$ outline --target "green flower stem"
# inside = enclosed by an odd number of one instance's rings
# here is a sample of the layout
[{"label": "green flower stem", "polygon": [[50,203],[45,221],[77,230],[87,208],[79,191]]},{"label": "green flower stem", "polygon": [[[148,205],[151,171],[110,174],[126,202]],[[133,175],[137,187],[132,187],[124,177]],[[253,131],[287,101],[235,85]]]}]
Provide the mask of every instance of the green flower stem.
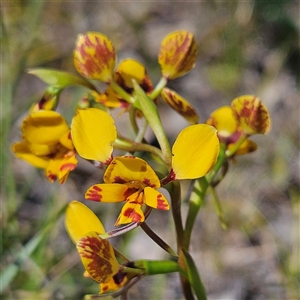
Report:
[{"label": "green flower stem", "polygon": [[205,176],[195,181],[195,183],[193,191],[190,198],[189,204],[189,208],[187,217],[186,222],[184,234],[184,248],[188,250],[190,242],[192,230],[197,216],[200,209],[204,201],[204,198],[206,194],[209,184]]},{"label": "green flower stem", "polygon": [[153,131],[156,137],[161,148],[163,154],[163,158],[169,170],[171,169],[171,159],[172,157],[170,145],[162,125],[156,106],[153,102],[145,93],[142,89],[137,83],[136,81],[133,81],[133,84],[136,96],[136,100],[134,105],[142,111],[145,117]]},{"label": "green flower stem", "polygon": [[133,97],[129,94],[113,80],[110,81],[110,86],[114,91],[115,92],[120,96],[123,98],[121,99],[123,99],[129,103],[134,103],[134,101]]},{"label": "green flower stem", "polygon": [[223,213],[221,204],[219,200],[219,198],[216,192],[214,187],[210,186],[211,193],[213,197],[213,203],[218,217],[221,225],[224,230],[228,228],[223,216]]},{"label": "green flower stem", "polygon": [[185,241],[184,242],[184,248],[188,250],[190,242],[192,232],[196,218],[200,209],[203,204],[206,193],[209,186],[212,182],[215,176],[218,172],[224,163],[226,159],[226,155],[225,153],[226,149],[226,145],[221,144],[220,149],[219,156],[217,161],[212,170],[204,177],[198,179],[195,182],[194,188],[190,198],[188,215],[186,221],[184,236]]},{"label": "green flower stem", "polygon": [[227,150],[226,152],[226,156],[229,157],[233,156],[243,143],[248,137],[249,136],[244,133],[243,134],[230,150]]},{"label": "green flower stem", "polygon": [[[184,254],[183,250],[184,246],[184,233],[182,221],[181,210],[181,191],[180,184],[178,181],[174,181],[164,186],[169,191],[171,198],[171,208],[175,226],[177,240],[178,254],[179,252],[178,264],[184,271],[188,273],[188,267],[184,258]],[[186,299],[194,300],[194,299],[191,287],[189,280],[187,276],[181,273],[180,278],[182,289]]]},{"label": "green flower stem", "polygon": [[159,81],[155,87],[154,89],[149,96],[149,97],[151,100],[155,100],[161,93],[164,87],[166,86],[168,81],[167,80],[165,77],[161,77]]},{"label": "green flower stem", "polygon": [[170,194],[171,200],[171,206],[172,214],[174,221],[176,233],[178,249],[180,249],[180,248],[182,244],[184,235],[181,212],[181,189],[180,184],[178,181],[174,181],[163,187],[167,189]]},{"label": "green flower stem", "polygon": [[151,145],[146,144],[142,143],[138,143],[134,141],[127,139],[126,139],[123,137],[118,137],[115,141],[113,146],[116,148],[130,152],[142,151],[149,152],[157,156],[161,159],[164,160],[163,154],[162,154],[161,150]]},{"label": "green flower stem", "polygon": [[136,108],[133,106],[131,106],[129,110],[129,119],[132,127],[136,135],[137,133],[138,135],[139,129],[139,128],[136,121]]},{"label": "green flower stem", "polygon": [[145,134],[148,127],[148,122],[144,117],[143,122],[135,138],[135,142],[138,143],[142,142],[144,139]]},{"label": "green flower stem", "polygon": [[178,256],[170,246],[163,240],[154,232],[152,230],[145,222],[141,223],[140,222],[140,226],[143,230],[154,242],[171,255],[175,257],[179,257]]},{"label": "green flower stem", "polygon": [[212,183],[213,180],[216,175],[224,163],[227,158],[226,153],[226,145],[222,143],[221,145],[220,143],[220,150],[218,158],[216,163],[211,171],[205,176],[209,184]]},{"label": "green flower stem", "polygon": [[145,275],[168,274],[166,273],[169,273],[178,272],[184,276],[187,276],[186,272],[180,267],[178,263],[174,261],[161,260],[155,261],[157,260],[136,260],[138,261],[134,261],[134,266],[136,267],[144,270]]},{"label": "green flower stem", "polygon": [[146,274],[145,269],[139,266],[136,266],[136,268],[129,267],[121,265],[120,267],[124,273],[128,273],[140,275],[144,275]]}]

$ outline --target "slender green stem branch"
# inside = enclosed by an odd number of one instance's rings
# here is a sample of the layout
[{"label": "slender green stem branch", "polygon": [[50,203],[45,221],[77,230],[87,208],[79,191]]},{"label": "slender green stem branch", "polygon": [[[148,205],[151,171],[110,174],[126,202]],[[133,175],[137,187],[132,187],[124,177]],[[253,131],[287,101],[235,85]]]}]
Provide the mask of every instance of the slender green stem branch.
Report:
[{"label": "slender green stem branch", "polygon": [[209,184],[205,177],[203,177],[196,180],[193,192],[192,193],[190,198],[188,214],[186,221],[184,236],[184,248],[188,250],[190,242],[192,230],[194,226],[195,221],[199,211],[202,206],[207,189],[209,185]]},{"label": "slender green stem branch", "polygon": [[132,141],[123,137],[120,137],[116,139],[114,143],[114,147],[116,148],[130,152],[142,151],[149,152],[157,156],[162,160],[164,160],[163,154],[162,154],[161,150],[151,145],[142,143],[138,143],[134,141]]},{"label": "slender green stem branch", "polygon": [[133,129],[136,135],[138,133],[139,129],[139,128],[136,121],[136,108],[133,106],[131,106],[129,110],[129,119]]},{"label": "slender green stem branch", "polygon": [[219,198],[216,192],[214,187],[210,186],[210,190],[213,197],[213,203],[218,217],[220,222],[223,229],[227,229],[227,225],[224,219],[223,214],[221,203],[220,204]]},{"label": "slender green stem branch", "polygon": [[163,249],[169,253],[171,255],[175,257],[179,257],[178,256],[172,248],[163,240],[154,232],[153,233],[152,229],[144,222],[140,224],[140,226],[149,237],[158,245]]},{"label": "slender green stem branch", "polygon": [[227,157],[226,156],[226,146],[225,144],[221,144],[220,146],[220,150],[218,159],[212,170],[205,176],[209,184],[211,183],[218,172],[224,163]]},{"label": "slender green stem branch", "polygon": [[169,191],[171,199],[171,204],[172,214],[175,226],[177,241],[178,249],[182,246],[183,236],[183,232],[184,234],[183,228],[181,212],[181,191],[180,184],[178,181],[174,181],[164,187]]},{"label": "slender green stem branch", "polygon": [[134,103],[134,98],[129,94],[113,80],[111,80],[110,85],[113,90],[126,101],[131,104]]},{"label": "slender green stem branch", "polygon": [[165,77],[161,77],[159,81],[152,92],[149,96],[150,99],[153,100],[157,98],[161,93],[163,89],[167,84],[167,79]]},{"label": "slender green stem branch", "polygon": [[248,135],[244,134],[239,138],[239,139],[233,146],[231,149],[226,151],[226,156],[228,157],[232,157],[236,152],[239,148],[244,142],[248,137]]},{"label": "slender green stem branch", "polygon": [[143,122],[139,130],[135,139],[135,142],[138,143],[142,142],[144,138],[146,131],[148,127],[148,123],[146,119],[144,118],[143,117]]}]

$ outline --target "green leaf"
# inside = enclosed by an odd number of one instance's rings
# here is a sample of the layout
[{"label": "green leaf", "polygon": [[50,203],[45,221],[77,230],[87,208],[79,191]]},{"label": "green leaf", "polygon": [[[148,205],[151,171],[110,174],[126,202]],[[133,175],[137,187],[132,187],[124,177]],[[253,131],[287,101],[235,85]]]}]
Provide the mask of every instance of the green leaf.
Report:
[{"label": "green leaf", "polygon": [[76,75],[66,72],[53,69],[49,69],[39,68],[36,69],[30,69],[29,68],[28,73],[36,76],[49,85],[59,88],[65,88],[67,87],[76,85],[83,86],[89,89],[97,91],[93,84],[88,81],[85,79]]},{"label": "green leaf", "polygon": [[193,288],[198,300],[205,300],[207,299],[205,289],[197,269],[192,257],[185,249],[182,249],[184,257],[185,262],[187,267],[187,273],[188,279],[190,283]]}]

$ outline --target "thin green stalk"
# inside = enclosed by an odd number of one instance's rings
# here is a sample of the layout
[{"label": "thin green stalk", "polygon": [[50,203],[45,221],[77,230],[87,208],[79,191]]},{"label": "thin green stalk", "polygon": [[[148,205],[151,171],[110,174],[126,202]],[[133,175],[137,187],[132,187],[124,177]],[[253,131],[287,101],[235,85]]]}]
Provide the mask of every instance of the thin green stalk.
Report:
[{"label": "thin green stalk", "polygon": [[151,100],[155,100],[161,93],[163,89],[167,84],[167,79],[165,77],[161,77],[159,81],[155,87],[154,89],[149,96],[149,97]]},{"label": "thin green stalk", "polygon": [[218,159],[215,165],[211,171],[204,177],[198,179],[195,183],[194,189],[191,195],[189,203],[189,208],[188,215],[186,221],[185,231],[184,236],[185,234],[184,248],[188,250],[190,242],[192,232],[196,218],[203,203],[209,186],[212,182],[214,178],[224,163],[226,159],[225,150],[226,152],[226,145],[221,144],[221,146]]},{"label": "thin green stalk", "polygon": [[129,103],[133,104],[134,102],[134,101],[133,97],[129,94],[113,80],[110,81],[110,86],[114,91],[115,92],[120,96],[123,98],[121,99],[123,99]]},{"label": "thin green stalk", "polygon": [[213,197],[213,203],[219,220],[223,229],[227,229],[228,228],[226,223],[224,219],[222,208],[219,198],[214,187],[210,186],[210,190]]},{"label": "thin green stalk", "polygon": [[192,193],[190,198],[188,214],[187,216],[184,234],[184,248],[188,250],[190,242],[192,230],[193,230],[194,224],[199,211],[202,206],[209,184],[205,177],[203,177],[196,180],[193,192]]},{"label": "thin green stalk", "polygon": [[113,146],[116,148],[130,152],[143,151],[151,153],[164,160],[163,154],[162,154],[161,150],[151,145],[142,143],[138,143],[134,141],[129,140],[122,137],[118,137],[115,141]]},{"label": "thin green stalk", "polygon": [[226,156],[229,157],[233,156],[239,148],[248,137],[248,135],[244,134],[239,138],[239,139],[233,146],[230,150],[226,150]]},{"label": "thin green stalk", "polygon": [[159,246],[171,255],[175,257],[179,257],[178,256],[172,248],[163,240],[145,223],[147,222],[142,222],[144,223],[140,223],[140,226],[147,235]]},{"label": "thin green stalk", "polygon": [[224,163],[227,157],[226,156],[226,145],[224,144],[220,144],[220,150],[219,154],[218,159],[212,170],[205,176],[209,184],[211,183],[218,172]]},{"label": "thin green stalk", "polygon": [[[178,255],[179,253],[178,263],[181,268],[187,272],[188,272],[188,267],[184,258],[184,254],[183,250],[184,246],[184,233],[182,221],[181,208],[181,190],[179,181],[174,181],[167,185],[166,185],[171,197],[171,202],[172,214],[174,221],[176,233],[177,241]],[[180,278],[182,289],[186,299],[192,300],[194,299],[191,286],[187,276],[180,274]]]},{"label": "thin green stalk", "polygon": [[171,199],[171,206],[172,214],[175,226],[177,241],[178,248],[179,250],[182,245],[184,234],[182,221],[181,210],[181,189],[180,184],[178,181],[174,181],[165,186],[165,188],[169,191]]},{"label": "thin green stalk", "polygon": [[146,119],[144,118],[143,117],[143,122],[136,136],[134,141],[137,143],[139,143],[143,141],[146,131],[148,127],[148,123]]},{"label": "thin green stalk", "polygon": [[130,123],[133,129],[135,134],[137,134],[139,130],[139,128],[136,121],[136,108],[133,106],[131,106],[129,110],[129,117]]}]

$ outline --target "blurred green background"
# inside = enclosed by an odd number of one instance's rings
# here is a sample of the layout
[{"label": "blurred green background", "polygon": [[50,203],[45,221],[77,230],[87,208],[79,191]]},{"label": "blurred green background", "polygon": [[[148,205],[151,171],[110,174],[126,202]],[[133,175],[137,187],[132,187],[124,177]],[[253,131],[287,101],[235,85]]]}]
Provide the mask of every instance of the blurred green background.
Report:
[{"label": "blurred green background", "polygon": [[[299,218],[300,214],[299,191],[299,51],[300,5],[298,1],[196,1],[192,2],[120,1],[58,1],[1,1],[1,234],[1,291],[3,299],[82,299],[86,293],[98,293],[98,285],[91,280],[82,277],[83,269],[74,246],[65,232],[63,215],[66,204],[73,199],[81,200],[100,216],[107,229],[111,229],[121,206],[87,203],[82,195],[88,186],[101,181],[103,171],[94,169],[83,161],[64,185],[50,184],[42,172],[15,158],[10,149],[12,143],[21,139],[20,125],[32,104],[40,99],[46,86],[42,81],[27,73],[27,68],[40,67],[55,68],[75,73],[72,53],[77,34],[97,30],[108,36],[115,45],[119,60],[130,56],[144,63],[153,82],[157,82],[160,76],[157,58],[161,41],[167,33],[180,29],[191,30],[198,44],[199,53],[196,67],[187,75],[170,82],[169,86],[194,104],[203,123],[212,111],[222,105],[228,105],[237,95],[256,94],[269,109],[272,119],[272,131],[266,136],[257,136],[253,138],[259,145],[258,151],[243,157],[239,157],[231,164],[229,173],[217,189],[229,227],[227,231],[222,230],[210,199],[200,214],[193,235],[192,252],[211,300],[290,300],[299,299],[300,270],[299,265]],[[129,292],[130,299],[183,299],[177,274],[143,279]],[[113,242],[130,258],[162,258],[166,255],[138,229],[134,232]],[[70,122],[76,103],[87,91],[81,88],[69,88],[62,93],[59,109]],[[163,120],[171,141],[188,124],[181,116],[161,104]],[[153,212],[148,222],[160,236],[174,247],[173,225],[166,226],[165,212]],[[126,116],[120,116],[117,121],[126,125]]]}]

